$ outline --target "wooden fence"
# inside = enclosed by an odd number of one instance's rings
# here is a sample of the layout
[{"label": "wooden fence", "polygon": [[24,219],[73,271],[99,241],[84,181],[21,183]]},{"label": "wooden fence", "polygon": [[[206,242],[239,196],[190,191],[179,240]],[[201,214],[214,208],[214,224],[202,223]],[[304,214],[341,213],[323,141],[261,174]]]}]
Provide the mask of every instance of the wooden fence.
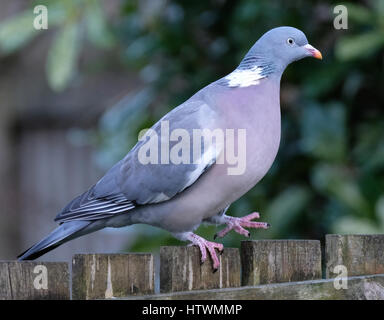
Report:
[{"label": "wooden fence", "polygon": [[[100,171],[96,167],[92,158],[95,152],[90,144],[76,144],[71,142],[70,135],[71,129],[66,122],[62,123],[60,128],[58,123],[52,124],[53,128],[48,125],[48,120],[40,119],[42,128],[39,122],[32,129],[25,124],[19,134],[18,147],[17,175],[18,193],[17,199],[18,207],[8,214],[10,218],[18,217],[19,223],[15,224],[15,228],[10,235],[18,234],[18,248],[14,254],[29,247],[33,243],[43,234],[48,234],[57,227],[57,223],[52,219],[52,213],[60,211],[68,203],[68,199],[72,199],[86,190],[101,177]],[[78,238],[48,253],[43,257],[49,261],[69,261],[76,249],[82,252],[94,252],[94,250],[101,250],[98,252],[108,252],[108,248],[122,248],[130,240],[126,237],[122,237],[115,232],[107,232],[103,231]]]},{"label": "wooden fence", "polygon": [[[0,299],[174,299],[350,299],[384,299],[384,235],[326,235],[325,260],[322,261],[320,240],[268,240],[242,241],[240,249],[226,248],[220,258],[220,269],[213,274],[210,261],[200,265],[200,253],[196,247],[161,247],[160,253],[159,294],[155,289],[155,260],[152,254],[147,253],[109,254],[77,254],[73,256],[71,267],[65,262],[28,262],[6,261],[0,262]],[[326,277],[322,278],[322,262]]]}]

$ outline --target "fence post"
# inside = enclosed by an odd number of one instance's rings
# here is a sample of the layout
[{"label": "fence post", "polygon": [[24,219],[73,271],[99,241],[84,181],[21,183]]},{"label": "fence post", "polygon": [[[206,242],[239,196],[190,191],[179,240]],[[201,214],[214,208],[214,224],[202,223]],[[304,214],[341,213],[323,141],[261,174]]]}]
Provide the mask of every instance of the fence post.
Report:
[{"label": "fence post", "polygon": [[335,278],[343,269],[335,269],[336,266],[344,266],[348,276],[352,276],[378,274],[384,274],[384,234],[372,235],[346,235],[328,234],[326,237],[326,278]]},{"label": "fence post", "polygon": [[223,254],[218,256],[220,260],[220,267],[214,274],[211,260],[208,254],[206,262],[202,264],[200,263],[201,255],[199,249],[194,246],[169,246],[160,248],[160,292],[163,293],[179,291],[199,290],[232,287],[240,287],[240,259],[239,250],[235,248],[225,248]]},{"label": "fence post", "polygon": [[243,286],[285,282],[311,280],[321,278],[321,254],[320,241],[316,240],[257,240],[255,241],[241,241],[242,282]]},{"label": "fence post", "polygon": [[65,300],[70,298],[69,283],[69,270],[68,263],[60,262],[46,262],[16,261],[0,261],[0,300],[35,300],[46,299]]},{"label": "fence post", "polygon": [[131,253],[127,254],[75,254],[72,260],[72,299],[104,299],[134,295],[154,294],[154,262],[153,255],[148,253]]}]

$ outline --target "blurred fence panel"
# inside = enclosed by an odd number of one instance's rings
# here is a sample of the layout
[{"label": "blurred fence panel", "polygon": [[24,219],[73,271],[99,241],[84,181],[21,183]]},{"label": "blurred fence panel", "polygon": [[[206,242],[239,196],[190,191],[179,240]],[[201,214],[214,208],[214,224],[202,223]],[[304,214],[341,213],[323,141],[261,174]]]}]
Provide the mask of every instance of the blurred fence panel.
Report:
[{"label": "blurred fence panel", "polygon": [[[73,145],[68,138],[68,129],[28,129],[21,132],[19,145],[18,160],[20,169],[18,178],[20,190],[19,209],[21,225],[20,235],[21,235],[20,243],[26,249],[53,230],[58,225],[54,221],[55,217],[66,204],[76,196],[85,191],[97,181],[100,175],[92,160],[92,148],[88,145]],[[122,249],[130,237],[115,234],[111,232],[100,231],[74,240],[43,256],[45,261],[62,260],[68,260],[75,252],[102,252]]]}]

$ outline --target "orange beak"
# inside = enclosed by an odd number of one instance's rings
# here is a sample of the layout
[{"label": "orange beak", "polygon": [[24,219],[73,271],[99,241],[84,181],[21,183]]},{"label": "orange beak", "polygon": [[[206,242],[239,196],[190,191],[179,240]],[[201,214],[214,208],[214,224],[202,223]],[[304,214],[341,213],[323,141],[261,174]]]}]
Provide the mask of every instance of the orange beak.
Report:
[{"label": "orange beak", "polygon": [[307,49],[311,56],[317,59],[322,59],[322,55],[321,52],[312,46],[308,44],[303,46],[305,47],[303,48]]}]

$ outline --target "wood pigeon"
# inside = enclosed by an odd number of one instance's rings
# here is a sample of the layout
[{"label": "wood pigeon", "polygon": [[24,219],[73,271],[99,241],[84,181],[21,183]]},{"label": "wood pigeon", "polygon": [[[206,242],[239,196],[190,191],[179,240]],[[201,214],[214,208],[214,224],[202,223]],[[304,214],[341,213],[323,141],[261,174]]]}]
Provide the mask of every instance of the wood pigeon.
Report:
[{"label": "wood pigeon", "polygon": [[91,188],[73,200],[54,219],[61,224],[46,237],[19,256],[19,260],[34,259],[70,240],[107,227],[120,227],[140,223],[148,224],[167,230],[178,239],[200,247],[202,263],[206,260],[208,251],[215,270],[220,266],[216,251],[223,251],[223,244],[208,241],[194,233],[202,222],[227,226],[215,236],[222,237],[232,230],[249,238],[249,232],[245,228],[269,228],[269,223],[251,221],[260,217],[257,211],[241,218],[226,215],[229,206],[257,184],[269,170],[277,154],[280,141],[280,79],[287,65],[294,61],[307,57],[322,59],[321,53],[309,44],[304,33],[294,27],[278,27],[267,32],[254,44],[236,69],[229,74],[203,88],[186,101],[168,113],[142,135],[137,143],[122,160],[117,163]]}]

